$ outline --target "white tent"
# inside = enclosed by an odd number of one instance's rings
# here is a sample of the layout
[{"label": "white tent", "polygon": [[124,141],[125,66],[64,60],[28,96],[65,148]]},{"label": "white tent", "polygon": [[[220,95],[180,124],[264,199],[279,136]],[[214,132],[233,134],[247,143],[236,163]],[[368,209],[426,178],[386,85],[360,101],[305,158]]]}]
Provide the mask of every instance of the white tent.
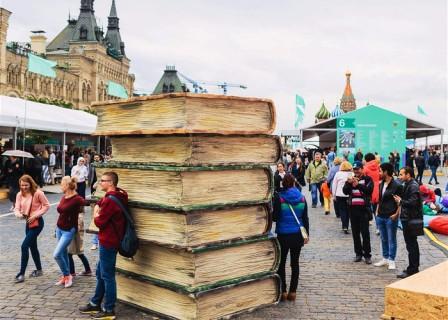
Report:
[{"label": "white tent", "polygon": [[44,104],[13,97],[0,96],[0,127],[19,128],[23,128],[35,130],[86,134],[90,134],[94,132],[96,128],[97,120],[96,116],[83,111],[72,110],[52,105]]}]

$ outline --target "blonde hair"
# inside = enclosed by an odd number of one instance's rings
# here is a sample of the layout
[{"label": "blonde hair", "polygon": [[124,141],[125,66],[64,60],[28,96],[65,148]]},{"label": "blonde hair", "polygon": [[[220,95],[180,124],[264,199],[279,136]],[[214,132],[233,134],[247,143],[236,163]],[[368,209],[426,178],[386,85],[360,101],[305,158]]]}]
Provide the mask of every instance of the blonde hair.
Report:
[{"label": "blonde hair", "polygon": [[352,171],[352,167],[351,163],[347,161],[343,161],[340,166],[340,171]]},{"label": "blonde hair", "polygon": [[63,182],[67,184],[69,189],[72,190],[76,190],[77,186],[77,179],[76,177],[64,176],[61,181],[61,183]]},{"label": "blonde hair", "polygon": [[334,162],[333,160],[334,165],[340,165],[343,161],[344,160],[340,157],[335,157]]}]

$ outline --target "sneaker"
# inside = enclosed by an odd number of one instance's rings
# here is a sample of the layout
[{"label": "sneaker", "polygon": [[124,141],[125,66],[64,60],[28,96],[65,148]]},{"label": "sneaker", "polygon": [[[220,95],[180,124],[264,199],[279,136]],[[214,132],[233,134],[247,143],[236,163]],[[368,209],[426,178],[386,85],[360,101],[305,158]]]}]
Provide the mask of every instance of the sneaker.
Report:
[{"label": "sneaker", "polygon": [[79,311],[83,314],[94,314],[98,313],[102,311],[100,306],[95,306],[90,303],[88,303],[88,304],[84,306],[79,308]]},{"label": "sneaker", "polygon": [[349,234],[349,232],[347,228],[344,228],[343,230],[344,234]]},{"label": "sneaker", "polygon": [[15,279],[15,283],[21,283],[25,281],[25,279],[24,275],[20,274],[19,274],[17,275],[16,275]]},{"label": "sneaker", "polygon": [[71,287],[73,284],[73,277],[70,275],[65,277],[64,287],[67,288]]},{"label": "sneaker", "polygon": [[316,204],[312,204],[312,208],[316,208],[318,206]]},{"label": "sneaker", "polygon": [[374,262],[374,266],[379,267],[388,265],[389,261],[390,260],[385,259],[384,257],[383,259],[375,263]]},{"label": "sneaker", "polygon": [[38,277],[43,275],[43,271],[41,270],[35,270],[31,272],[30,277]]},{"label": "sneaker", "polygon": [[368,258],[365,258],[365,263],[369,265],[372,264],[372,261],[370,257],[366,257]]},{"label": "sneaker", "polygon": [[329,215],[331,213],[329,211],[325,211],[325,215]]},{"label": "sneaker", "polygon": [[65,276],[61,276],[59,280],[54,284],[57,286],[66,284],[65,283]]},{"label": "sneaker", "polygon": [[396,268],[396,266],[395,261],[391,260],[389,260],[388,263],[388,270],[395,270]]},{"label": "sneaker", "polygon": [[94,244],[93,244],[90,249],[91,250],[97,250],[98,248],[98,246]]},{"label": "sneaker", "polygon": [[362,260],[362,256],[356,256],[353,261],[354,262],[361,262]]},{"label": "sneaker", "polygon": [[99,319],[106,320],[112,320],[116,319],[116,317],[114,311],[102,311],[100,312],[95,314],[91,316],[91,319],[96,319],[101,320]]},{"label": "sneaker", "polygon": [[376,229],[375,233],[376,235],[380,235],[380,233],[379,229]]},{"label": "sneaker", "polygon": [[92,271],[90,270],[86,271],[83,271],[77,275],[81,276],[92,276]]}]

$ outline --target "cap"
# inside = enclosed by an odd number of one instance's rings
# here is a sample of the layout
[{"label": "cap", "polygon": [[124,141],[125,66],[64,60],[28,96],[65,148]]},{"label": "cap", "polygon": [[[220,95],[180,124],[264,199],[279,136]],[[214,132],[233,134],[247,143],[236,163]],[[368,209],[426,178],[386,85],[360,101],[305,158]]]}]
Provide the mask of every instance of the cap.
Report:
[{"label": "cap", "polygon": [[363,163],[360,161],[354,161],[353,165],[353,169],[362,169],[363,167]]}]

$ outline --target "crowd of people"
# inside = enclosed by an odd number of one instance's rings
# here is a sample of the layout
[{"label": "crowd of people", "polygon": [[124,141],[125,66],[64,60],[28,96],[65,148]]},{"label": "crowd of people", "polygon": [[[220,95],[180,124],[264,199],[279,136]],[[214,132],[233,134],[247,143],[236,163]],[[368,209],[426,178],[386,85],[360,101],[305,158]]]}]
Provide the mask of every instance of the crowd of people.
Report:
[{"label": "crowd of people", "polygon": [[[372,264],[377,267],[387,267],[390,271],[397,268],[395,261],[397,253],[397,229],[401,226],[408,256],[408,266],[396,276],[402,279],[419,272],[420,255],[417,237],[423,234],[423,210],[430,210],[441,212],[448,212],[448,197],[442,197],[440,189],[432,190],[422,183],[423,171],[428,167],[431,171],[431,176],[427,184],[438,183],[436,172],[441,163],[440,157],[435,150],[414,151],[409,149],[406,153],[405,166],[400,166],[400,155],[396,152],[391,152],[386,162],[376,153],[363,154],[361,150],[356,153],[352,162],[345,157],[338,157],[333,149],[329,149],[324,152],[317,150],[313,152],[288,152],[284,154],[283,162],[278,163],[274,178],[275,193],[273,198],[274,218],[276,222],[276,230],[281,248],[281,259],[278,273],[282,281],[282,300],[295,300],[299,273],[299,258],[302,246],[309,242],[309,238],[303,236],[300,228],[304,227],[309,235],[308,206],[302,191],[306,186],[311,195],[311,207],[316,209],[319,203],[324,209],[324,214],[329,215],[332,207],[337,218],[341,219],[341,229],[344,234],[352,234],[354,253],[354,262],[358,263],[364,260],[367,265]],[[375,225],[381,240],[382,259],[373,264],[369,225]],[[285,277],[285,264],[289,251],[291,260],[291,278],[288,292]]]}]

